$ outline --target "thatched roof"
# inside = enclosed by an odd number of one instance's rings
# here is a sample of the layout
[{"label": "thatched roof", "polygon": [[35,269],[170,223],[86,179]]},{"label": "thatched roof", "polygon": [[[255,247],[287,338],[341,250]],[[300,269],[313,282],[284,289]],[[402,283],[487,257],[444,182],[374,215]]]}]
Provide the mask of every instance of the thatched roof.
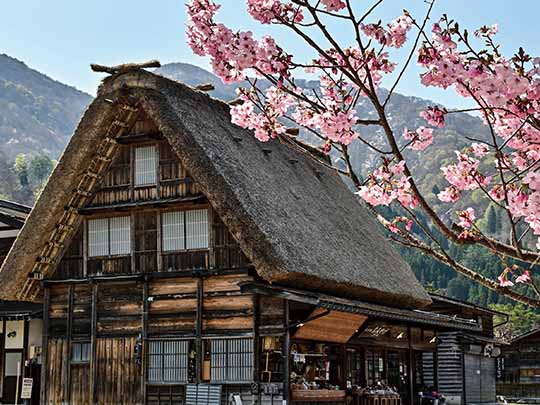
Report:
[{"label": "thatched roof", "polygon": [[230,122],[229,108],[226,104],[182,84],[142,70],[108,76],[100,87],[97,97],[85,113],[76,131],[48,182],[0,273],[1,298],[13,299],[36,261],[38,253],[52,232],[83,172],[89,165],[118,108],[111,102],[121,95],[137,103],[154,121],[193,178],[198,182],[210,202],[254,265],[259,275],[268,282],[328,292],[369,301],[411,307],[423,306],[430,303],[430,299],[406,263],[391,247],[366,208],[362,206],[336,173],[293,147],[276,141],[265,143],[258,142],[251,132],[237,127]]}]

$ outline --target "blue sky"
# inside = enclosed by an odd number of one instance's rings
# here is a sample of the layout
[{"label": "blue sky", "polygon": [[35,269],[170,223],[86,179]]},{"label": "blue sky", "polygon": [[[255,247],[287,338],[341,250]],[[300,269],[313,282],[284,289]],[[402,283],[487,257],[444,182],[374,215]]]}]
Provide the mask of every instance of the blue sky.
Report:
[{"label": "blue sky", "polygon": [[[47,0],[3,1],[0,29],[0,52],[13,56],[56,79],[93,94],[102,76],[89,70],[89,63],[115,64],[156,58],[163,63],[181,61],[208,68],[208,61],[194,55],[185,44],[184,33],[185,18],[184,0]],[[503,51],[508,55],[522,45],[532,56],[540,55],[540,46],[537,16],[540,11],[540,2],[533,0],[524,0],[517,2],[506,0],[438,0],[433,15],[434,19],[444,13],[460,21],[460,25],[472,30],[483,24],[499,23],[499,40],[503,45]],[[244,0],[220,0],[224,5],[219,15],[221,20],[232,27],[252,30],[258,35],[270,33],[276,36],[278,42],[298,58],[309,58],[313,57],[302,44],[285,31],[258,25],[252,21],[245,11]],[[464,105],[453,93],[424,88],[418,81],[418,68],[414,66],[398,89],[401,93],[429,98],[450,106]],[[404,7],[418,17],[426,6],[423,0],[387,0],[374,17],[387,20],[399,15]],[[347,43],[351,32],[341,23],[330,24],[331,31],[343,43]],[[355,0],[359,5],[372,4],[369,0]],[[404,55],[396,54],[397,60]]]}]

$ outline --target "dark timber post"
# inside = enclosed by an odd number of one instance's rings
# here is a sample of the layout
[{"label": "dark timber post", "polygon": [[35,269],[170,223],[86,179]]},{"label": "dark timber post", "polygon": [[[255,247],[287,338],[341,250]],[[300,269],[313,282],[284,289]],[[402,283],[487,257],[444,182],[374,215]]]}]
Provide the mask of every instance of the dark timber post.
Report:
[{"label": "dark timber post", "polygon": [[149,293],[148,280],[145,276],[143,287],[143,301],[142,306],[143,310],[142,319],[141,347],[141,392],[143,403],[146,403],[146,388],[148,360],[148,312],[149,314],[148,305],[148,297]]},{"label": "dark timber post", "polygon": [[[0,360],[0,399],[3,397],[3,393],[4,387],[3,378],[1,378],[1,376],[4,376],[4,367],[5,367],[4,363],[5,362]],[[0,334],[0,359],[3,359],[5,355],[5,333],[1,333],[3,334]],[[0,323],[2,326],[2,331],[6,331],[6,322],[5,318],[1,320],[0,319]]]},{"label": "dark timber post", "polygon": [[438,370],[439,369],[438,364],[438,346],[439,342],[438,335],[437,331],[435,331],[435,335],[436,339],[435,344],[435,351],[433,355],[434,364],[433,367],[434,378],[433,380],[436,391],[439,391]]},{"label": "dark timber post", "polygon": [[253,297],[253,354],[254,361],[253,368],[253,375],[254,389],[252,393],[252,404],[261,403],[260,382],[260,372],[261,356],[260,352],[261,344],[259,336],[260,314],[260,298],[259,294],[254,294]]},{"label": "dark timber post", "polygon": [[90,375],[90,404],[92,405],[96,403],[97,368],[97,363],[98,359],[97,352],[97,341],[96,337],[97,327],[97,304],[98,286],[94,281],[91,286],[92,287],[91,306],[91,334]]},{"label": "dark timber post", "polygon": [[63,364],[62,366],[64,369],[62,385],[63,383],[63,398],[66,402],[70,403],[71,385],[71,341],[73,318],[74,289],[75,287],[71,284],[68,290],[68,299],[67,312],[68,312],[65,350],[64,355]]},{"label": "dark timber post", "polygon": [[[29,325],[31,318],[25,318],[24,321],[23,349],[22,362],[21,366],[22,368],[22,378],[27,377],[32,377],[32,375],[28,375],[26,366],[28,357],[29,330]],[[25,404],[29,404],[31,400],[23,400],[22,403]],[[22,388],[22,379],[21,380],[20,390]]]},{"label": "dark timber post", "polygon": [[289,326],[290,322],[289,305],[289,301],[285,299],[284,302],[284,320],[285,332],[283,354],[284,377],[283,396],[284,404],[289,405],[290,399],[290,345],[290,333]]},{"label": "dark timber post", "polygon": [[203,355],[204,357],[202,339],[203,317],[203,308],[204,280],[202,276],[199,276],[197,280],[197,297],[196,330],[196,339],[195,343],[196,355],[196,382],[200,384],[202,376]]},{"label": "dark timber post", "polygon": [[414,374],[413,365],[414,359],[412,347],[412,336],[411,329],[408,325],[407,329],[408,343],[408,378],[409,388],[408,386],[409,394],[409,404],[412,405],[414,404],[414,379],[413,372]]},{"label": "dark timber post", "polygon": [[[43,317],[42,344],[42,363],[41,376],[40,399],[40,403],[43,404],[47,403],[48,377],[48,344],[49,322],[50,291],[46,285],[44,288],[44,295],[43,302],[44,300]],[[5,324],[3,329],[5,331]]]}]

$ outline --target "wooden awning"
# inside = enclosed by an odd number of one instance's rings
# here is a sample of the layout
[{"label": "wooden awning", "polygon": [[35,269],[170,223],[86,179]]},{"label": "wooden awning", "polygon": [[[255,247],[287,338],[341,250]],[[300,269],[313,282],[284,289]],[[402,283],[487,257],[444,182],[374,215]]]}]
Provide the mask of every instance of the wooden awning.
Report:
[{"label": "wooden awning", "polygon": [[[339,311],[330,311],[328,314],[307,322],[298,328],[293,338],[341,343],[347,343],[355,333],[368,318],[367,316]],[[316,317],[326,312],[324,308],[316,308],[307,319]]]},{"label": "wooden awning", "polygon": [[292,301],[300,302],[316,306],[320,309],[345,313],[374,318],[385,319],[402,322],[412,322],[416,324],[442,328],[452,330],[465,330],[477,332],[482,330],[481,325],[476,321],[431,312],[424,310],[415,310],[399,308],[340,297],[294,288],[272,285],[264,283],[248,281],[239,284],[243,292],[251,292],[266,295],[280,297]]}]

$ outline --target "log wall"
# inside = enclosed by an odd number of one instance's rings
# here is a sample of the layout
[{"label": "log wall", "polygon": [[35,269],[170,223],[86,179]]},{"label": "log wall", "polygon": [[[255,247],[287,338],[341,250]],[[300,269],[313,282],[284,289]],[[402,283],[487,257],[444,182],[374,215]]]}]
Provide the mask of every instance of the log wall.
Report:
[{"label": "log wall", "polygon": [[[47,290],[46,350],[45,403],[90,404],[92,398],[99,404],[128,404],[143,403],[143,399],[148,395],[153,398],[162,388],[147,384],[145,354],[149,340],[182,338],[201,343],[197,354],[201,359],[197,374],[191,382],[197,382],[202,376],[203,339],[241,336],[256,339],[259,346],[259,336],[283,333],[282,311],[283,305],[281,299],[260,297],[242,293],[238,284],[253,279],[248,271],[239,270],[232,274],[228,271],[163,277],[147,277],[131,280],[112,279],[89,281],[85,280],[64,282],[50,281],[45,283]],[[81,342],[94,343],[88,363],[72,362],[71,350],[73,345]],[[254,366],[254,381],[258,376],[258,366]]]}]

